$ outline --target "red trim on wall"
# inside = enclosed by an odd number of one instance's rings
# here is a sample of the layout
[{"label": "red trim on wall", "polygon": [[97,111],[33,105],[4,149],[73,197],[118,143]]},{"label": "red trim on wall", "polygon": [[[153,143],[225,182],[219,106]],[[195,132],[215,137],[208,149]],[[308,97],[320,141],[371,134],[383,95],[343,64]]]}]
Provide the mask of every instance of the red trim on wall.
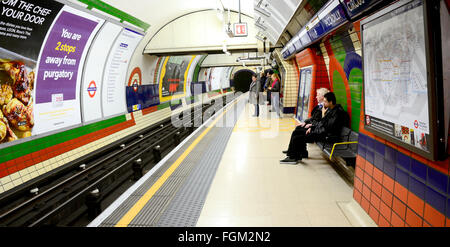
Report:
[{"label": "red trim on wall", "polygon": [[109,135],[111,135],[120,131],[126,129],[135,125],[134,117],[133,119],[118,124],[71,140],[38,151],[3,163],[0,170],[0,178],[7,176],[21,170],[57,156],[93,142]]},{"label": "red trim on wall", "polygon": [[149,113],[157,111],[157,106],[151,106],[153,107],[149,107],[142,110],[142,114],[145,115],[149,114]]}]

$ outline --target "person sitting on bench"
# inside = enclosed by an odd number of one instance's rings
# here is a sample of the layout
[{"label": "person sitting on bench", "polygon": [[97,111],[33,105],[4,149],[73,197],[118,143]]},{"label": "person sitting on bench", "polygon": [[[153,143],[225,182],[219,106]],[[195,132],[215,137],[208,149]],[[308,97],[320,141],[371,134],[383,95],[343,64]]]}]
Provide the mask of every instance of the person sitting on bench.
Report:
[{"label": "person sitting on bench", "polygon": [[[316,126],[321,119],[324,114],[326,110],[327,109],[323,107],[323,103],[324,95],[330,91],[326,88],[321,88],[316,90],[316,97],[318,104],[318,105],[314,107],[311,113],[311,117],[300,123],[296,126],[296,129],[292,132],[291,137],[291,142],[294,137],[298,135],[304,135],[308,128],[309,129],[312,125]],[[303,158],[308,158],[308,153],[307,150],[305,153],[301,153]],[[287,150],[286,150],[282,152],[287,155]]]},{"label": "person sitting on bench", "polygon": [[327,136],[334,136],[339,135],[340,132],[345,123],[345,112],[341,105],[336,103],[336,98],[334,92],[329,92],[324,95],[324,101],[323,99],[324,106],[327,110],[321,120],[315,125],[310,126],[307,130],[303,132],[299,132],[297,135],[292,137],[287,151],[287,156],[284,160],[280,160],[280,164],[297,164],[302,158],[302,154],[307,153],[307,147],[306,143],[310,143],[325,140]]}]

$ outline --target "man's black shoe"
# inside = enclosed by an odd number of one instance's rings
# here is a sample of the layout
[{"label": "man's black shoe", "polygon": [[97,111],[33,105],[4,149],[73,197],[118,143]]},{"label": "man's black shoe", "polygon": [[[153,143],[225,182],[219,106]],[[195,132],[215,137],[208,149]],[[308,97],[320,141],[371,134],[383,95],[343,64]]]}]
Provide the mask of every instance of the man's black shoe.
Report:
[{"label": "man's black shoe", "polygon": [[308,151],[304,151],[302,154],[303,159],[304,158],[308,158],[309,154],[308,156]]},{"label": "man's black shoe", "polygon": [[[302,153],[302,158],[308,158],[308,151],[306,151]],[[286,153],[289,151],[285,150],[281,152],[284,154],[288,154]]]},{"label": "man's black shoe", "polygon": [[296,164],[301,160],[294,159],[287,157],[283,160],[280,160],[280,164]]}]

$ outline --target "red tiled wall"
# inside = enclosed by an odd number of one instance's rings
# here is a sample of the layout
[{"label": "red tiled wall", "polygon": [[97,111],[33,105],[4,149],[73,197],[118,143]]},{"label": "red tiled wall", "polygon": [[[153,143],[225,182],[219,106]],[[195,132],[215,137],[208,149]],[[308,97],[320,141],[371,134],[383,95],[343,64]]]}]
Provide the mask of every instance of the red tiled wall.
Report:
[{"label": "red tiled wall", "polygon": [[308,66],[312,66],[312,78],[310,95],[309,110],[309,117],[314,106],[318,103],[316,99],[316,90],[323,87],[330,89],[329,79],[328,76],[328,72],[322,55],[318,54],[317,50],[313,48],[308,48],[295,55],[295,59],[299,70],[304,67]]}]

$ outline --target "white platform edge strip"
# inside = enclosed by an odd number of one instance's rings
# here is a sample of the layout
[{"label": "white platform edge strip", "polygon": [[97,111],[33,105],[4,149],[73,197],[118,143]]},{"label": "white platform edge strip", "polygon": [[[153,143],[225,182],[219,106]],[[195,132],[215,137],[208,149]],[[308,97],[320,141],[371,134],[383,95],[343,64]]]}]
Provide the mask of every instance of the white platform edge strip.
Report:
[{"label": "white platform edge strip", "polygon": [[202,130],[204,126],[214,119],[221,113],[222,113],[224,109],[228,107],[233,103],[240,98],[245,94],[241,95],[241,96],[234,99],[223,107],[205,122],[186,138],[168,154],[149,171],[141,178],[129,188],[117,199],[110,205],[98,216],[90,223],[86,227],[97,227],[109,216],[134,192],[151,176],[169,159],[186,143],[201,130]]}]

